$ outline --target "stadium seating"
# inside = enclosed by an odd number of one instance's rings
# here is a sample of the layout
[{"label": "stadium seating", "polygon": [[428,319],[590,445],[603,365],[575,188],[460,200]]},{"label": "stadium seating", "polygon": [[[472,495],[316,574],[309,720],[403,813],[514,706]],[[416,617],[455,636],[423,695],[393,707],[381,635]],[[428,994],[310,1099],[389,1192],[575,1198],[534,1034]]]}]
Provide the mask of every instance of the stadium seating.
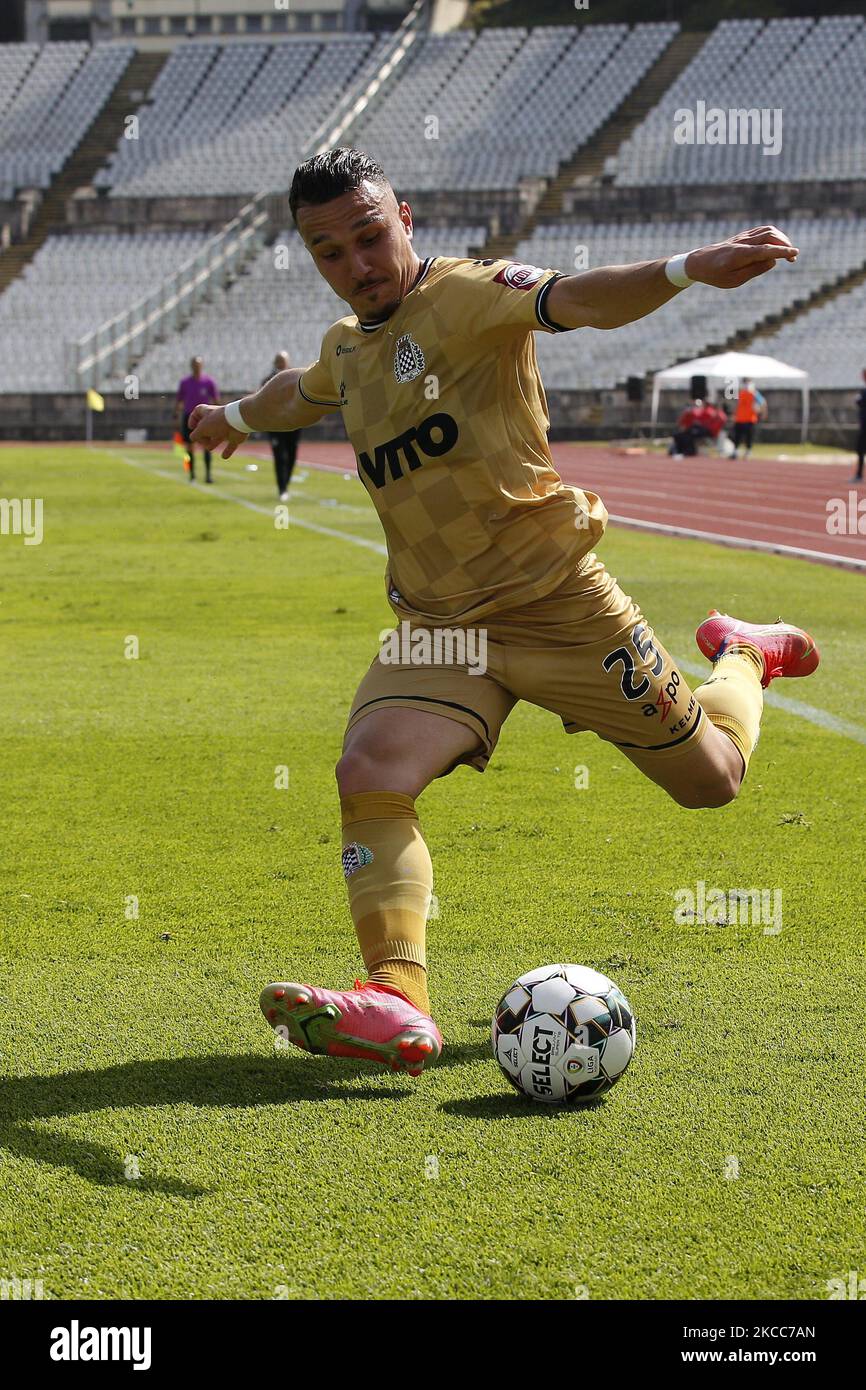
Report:
[{"label": "stadium seating", "polygon": [[860,283],[854,288],[811,310],[773,334],[762,335],[754,339],[749,350],[773,356],[808,371],[813,388],[852,388],[862,386],[861,375],[866,366],[866,349],[863,338],[863,326],[866,321],[866,284]]},{"label": "stadium seating", "polygon": [[[689,65],[607,165],[617,184],[666,186],[713,183],[726,184],[804,180],[863,179],[866,175],[866,104],[861,97],[866,58],[866,18],[853,15],[795,19],[726,21],[718,25]],[[673,136],[676,109],[695,110],[699,100],[723,110],[761,108],[782,110],[782,145],[778,155],[764,155],[760,145],[675,144]]]},{"label": "stadium seating", "polygon": [[98,45],[92,48],[83,42],[51,43],[37,49],[31,44],[0,46],[0,199],[9,199],[22,187],[47,187],[69,157],[108,100],[111,93],[136,51],[131,45]]},{"label": "stadium seating", "polygon": [[110,189],[112,196],[193,196],[246,193],[285,188],[288,174],[307,152],[310,139],[333,110],[349,82],[372,77],[379,65],[378,54],[389,39],[361,33],[331,36],[326,42],[307,37],[272,43],[217,44],[201,43],[174,50],[153,87],[150,103],[140,111],[139,140],[121,139],[109,164],[94,180],[97,187]]},{"label": "stadium seating", "polygon": [[[193,232],[123,234],[99,232],[50,237],[21,278],[0,298],[0,380],[5,391],[69,389],[65,344],[80,338],[154,288],[208,240],[206,234]],[[263,247],[235,288],[218,294],[199,309],[191,325],[150,350],[137,370],[150,391],[173,389],[181,366],[196,352],[202,352],[217,380],[244,386],[259,367],[260,344],[266,344],[263,373],[274,351],[286,346],[296,363],[316,358],[322,335],[329,324],[350,311],[319,276],[297,233],[282,230],[272,247]],[[418,255],[441,254],[465,255],[485,240],[483,225],[415,233]],[[288,270],[276,271],[274,247],[288,247]],[[106,388],[117,389],[123,384],[118,378]]]},{"label": "stadium seating", "polygon": [[[664,23],[642,25],[553,26],[531,30],[509,28],[421,35],[376,99],[354,121],[342,141],[370,150],[387,168],[395,186],[416,190],[446,188],[511,189],[521,177],[548,177],[609,118],[669,43],[679,26]],[[120,141],[116,153],[94,182],[116,197],[248,193],[285,187],[286,176],[351,81],[361,88],[376,72],[389,37],[346,33],[321,42],[311,38],[241,45],[197,43],[173,52],[140,115],[140,139]]]},{"label": "stadium seating", "polygon": [[[817,218],[785,223],[802,252],[794,266],[784,263],[739,292],[726,294],[698,284],[672,300],[657,314],[609,334],[591,329],[555,336],[537,334],[536,345],[546,384],[551,388],[612,387],[626,374],[637,375],[698,354],[765,319],[866,263],[866,222],[861,219]],[[128,234],[94,233],[51,237],[22,278],[0,298],[0,377],[6,390],[22,390],[36,375],[46,390],[68,388],[64,344],[87,333],[156,286],[208,239],[203,232]],[[190,326],[148,351],[139,369],[152,389],[169,390],[181,363],[195,352],[203,353],[218,380],[245,387],[249,380],[252,343],[286,347],[295,363],[314,359],[325,327],[350,311],[319,275],[296,232],[284,230],[254,258],[238,285],[201,306]],[[651,258],[731,235],[731,220],[698,221],[685,219],[647,225],[591,223],[543,226],[515,249],[518,260],[573,272],[576,247],[589,248],[589,267]],[[822,354],[821,373],[845,381],[859,358],[857,308],[864,301],[854,292],[801,321],[804,325],[817,316],[824,337],[831,333],[834,313],[851,300],[850,314],[835,336],[849,344],[846,354]],[[468,255],[484,243],[486,229],[482,226],[415,230],[417,254]],[[767,350],[799,365],[794,350],[800,328],[796,325],[754,350]],[[288,269],[276,271],[274,246],[288,247]],[[804,327],[800,347],[811,358],[810,331]]]},{"label": "stadium seating", "polygon": [[207,240],[206,234],[190,232],[123,234],[103,232],[50,237],[20,278],[0,298],[0,381],[5,392],[70,389],[66,369],[65,346],[131,305],[136,299],[155,288],[173,268],[178,266]]},{"label": "stadium seating", "polygon": [[[523,180],[551,179],[618,109],[679,32],[675,23],[497,28],[417,34],[403,62],[342,133],[341,142],[371,151],[400,191],[512,190]],[[672,183],[718,182],[729,189],[754,179],[866,178],[866,106],[855,98],[866,58],[866,19],[852,15],[817,19],[721,22],[607,166],[620,185],[643,184],[659,190],[659,210]],[[329,134],[341,102],[367,88],[394,36],[360,32],[244,42],[193,40],[175,47],[140,109],[137,139],[123,137],[95,183],[113,198],[190,198],[285,189],[293,166]],[[803,254],[732,295],[697,285],[648,318],[610,334],[591,330],[535,339],[547,386],[605,388],[748,334],[756,348],[809,367],[816,385],[844,387],[859,374],[862,286],[772,334],[757,334],[762,322],[866,265],[866,219],[854,216],[786,217],[783,224]],[[206,230],[150,233],[143,224],[136,232],[53,235],[0,300],[0,379],[3,391],[70,388],[67,346],[154,289],[209,238]],[[282,230],[276,240],[290,248],[289,270],[275,271],[273,247],[260,249],[237,286],[217,291],[197,309],[194,322],[148,349],[139,369],[151,390],[171,390],[189,356],[200,351],[219,382],[240,390],[255,384],[281,346],[300,364],[314,359],[325,327],[348,312],[317,273],[295,232]],[[127,44],[0,44],[0,199],[29,184],[48,186],[101,110],[135,51]],[[540,225],[511,252],[516,259],[569,272],[584,265],[574,250],[586,246],[589,266],[648,259],[726,237],[749,221],[724,213],[725,192],[716,215],[621,222],[593,218]],[[701,100],[727,108],[753,105],[756,90],[764,104],[784,109],[783,147],[777,158],[753,148],[673,144],[673,112]],[[473,255],[488,239],[484,225],[418,230],[418,254]]]},{"label": "stadium seating", "polygon": [[[351,130],[352,143],[375,151],[397,186],[418,191],[437,188],[510,189],[522,178],[553,177],[561,164],[607,120],[665,48],[678,28],[673,24],[647,24],[629,30],[627,25],[596,25],[582,30],[573,26],[484,30],[475,38],[463,32],[425,36],[414,49],[398,83],[385,94],[380,104],[361,114]],[[432,139],[425,124],[430,115],[438,117],[438,130]]]},{"label": "stadium seating", "polygon": [[[571,389],[580,386],[613,387],[627,375],[639,375],[703,353],[711,345],[720,345],[739,332],[748,331],[770,314],[779,313],[795,299],[805,298],[866,262],[866,222],[862,219],[786,219],[785,229],[802,252],[796,263],[783,263],[734,293],[696,284],[667,303],[659,312],[610,333],[588,329],[553,337],[539,333],[535,341],[547,386]],[[589,223],[538,227],[532,238],[518,244],[516,258],[570,272],[575,269],[575,248],[587,247],[590,267],[655,258],[723,239],[740,228],[728,218],[705,221],[689,220],[624,224]]]},{"label": "stadium seating", "polygon": [[4,116],[37,56],[40,50],[36,44],[23,43],[0,44],[0,121]]}]

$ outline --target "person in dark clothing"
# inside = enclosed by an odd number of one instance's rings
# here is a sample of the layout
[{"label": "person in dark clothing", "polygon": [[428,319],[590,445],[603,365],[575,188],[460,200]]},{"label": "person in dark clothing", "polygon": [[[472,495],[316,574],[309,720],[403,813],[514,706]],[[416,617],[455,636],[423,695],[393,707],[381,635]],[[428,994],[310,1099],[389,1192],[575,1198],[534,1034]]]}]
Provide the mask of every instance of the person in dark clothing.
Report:
[{"label": "person in dark clothing", "polygon": [[[296,461],[298,443],[301,430],[270,433],[269,438],[273,453],[278,494],[281,501],[287,500],[289,484]],[[274,357],[274,370],[266,375],[261,384],[262,386],[277,373],[288,369],[290,365],[288,353],[282,350]]]},{"label": "person in dark clothing", "polygon": [[862,374],[864,382],[864,387],[855,398],[859,416],[859,427],[857,445],[857,453],[858,459],[856,472],[850,480],[852,482],[862,482],[864,474],[864,458],[866,458],[866,368]]}]

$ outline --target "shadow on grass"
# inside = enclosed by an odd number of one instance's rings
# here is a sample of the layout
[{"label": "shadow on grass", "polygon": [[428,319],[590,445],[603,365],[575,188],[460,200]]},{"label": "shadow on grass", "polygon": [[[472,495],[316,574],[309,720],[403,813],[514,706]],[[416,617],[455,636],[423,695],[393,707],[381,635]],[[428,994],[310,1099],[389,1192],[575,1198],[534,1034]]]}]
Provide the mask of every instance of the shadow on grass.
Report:
[{"label": "shadow on grass", "polygon": [[[415,1093],[416,1081],[386,1075],[362,1061],[325,1057],[311,1058],[291,1051],[274,1056],[254,1054],[129,1061],[109,1068],[0,1080],[0,1149],[21,1158],[71,1170],[94,1184],[194,1198],[204,1195],[209,1190],[171,1178],[146,1177],[130,1180],[118,1155],[93,1140],[68,1137],[39,1122],[107,1109],[147,1108],[181,1103],[201,1108],[239,1108],[337,1100],[364,1102],[410,1097]],[[466,1065],[492,1058],[488,1041],[446,1046],[436,1068]],[[348,1084],[359,1078],[373,1078],[384,1083],[367,1090]],[[515,1114],[516,1108],[507,1096],[502,1114]],[[475,1113],[461,1108],[474,1102],[455,1102],[455,1113]]]},{"label": "shadow on grass", "polygon": [[118,1155],[93,1141],[70,1138],[40,1125],[40,1121],[101,1110],[155,1107],[182,1103],[202,1108],[249,1108],[298,1102],[345,1100],[364,1102],[411,1096],[411,1087],[388,1084],[367,1091],[345,1084],[357,1077],[377,1074],[350,1059],[273,1057],[252,1054],[134,1061],[107,1068],[0,1080],[0,1149],[23,1158],[71,1170],[95,1184],[195,1198],[208,1190],[174,1179],[128,1179]]},{"label": "shadow on grass", "polygon": [[450,1044],[446,1038],[443,1052],[435,1065],[434,1070],[484,1061],[495,1062],[489,1042],[458,1044]]},{"label": "shadow on grass", "polygon": [[539,1118],[561,1122],[567,1117],[578,1117],[596,1112],[604,1106],[605,1096],[600,1096],[583,1103],[565,1106],[561,1105],[547,1105],[535,1102],[510,1089],[503,1094],[468,1097],[446,1102],[440,1106],[441,1112],[463,1118],[489,1120]]}]

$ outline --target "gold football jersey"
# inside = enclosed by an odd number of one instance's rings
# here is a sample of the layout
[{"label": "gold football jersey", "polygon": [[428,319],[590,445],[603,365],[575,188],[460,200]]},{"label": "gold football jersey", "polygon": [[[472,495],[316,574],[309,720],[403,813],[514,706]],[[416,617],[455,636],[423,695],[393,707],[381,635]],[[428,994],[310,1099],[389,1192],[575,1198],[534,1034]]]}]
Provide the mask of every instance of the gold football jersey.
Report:
[{"label": "gold football jersey", "polygon": [[365,325],[353,314],[334,323],[324,335],[318,361],[304,371],[298,387],[306,400],[340,409],[361,477],[381,518],[387,545],[386,587],[391,605],[400,616],[465,624],[546,596],[566,578],[582,555],[594,548],[604,530],[608,514],[597,496],[563,484],[553,464],[547,438],[549,418],[532,331],[566,331],[546,317],[547,290],[562,272],[511,262],[436,256],[424,261],[415,284],[389,319]]}]

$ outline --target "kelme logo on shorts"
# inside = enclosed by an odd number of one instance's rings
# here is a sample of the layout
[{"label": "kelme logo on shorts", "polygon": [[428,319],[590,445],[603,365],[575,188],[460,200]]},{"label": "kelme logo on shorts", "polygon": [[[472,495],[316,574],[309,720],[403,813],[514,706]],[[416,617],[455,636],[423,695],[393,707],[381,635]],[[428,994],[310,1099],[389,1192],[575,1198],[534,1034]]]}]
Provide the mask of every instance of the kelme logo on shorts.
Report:
[{"label": "kelme logo on shorts", "polygon": [[371,850],[365,846],[353,842],[342,851],[341,859],[344,875],[346,880],[360,868],[372,862],[373,854]]}]

